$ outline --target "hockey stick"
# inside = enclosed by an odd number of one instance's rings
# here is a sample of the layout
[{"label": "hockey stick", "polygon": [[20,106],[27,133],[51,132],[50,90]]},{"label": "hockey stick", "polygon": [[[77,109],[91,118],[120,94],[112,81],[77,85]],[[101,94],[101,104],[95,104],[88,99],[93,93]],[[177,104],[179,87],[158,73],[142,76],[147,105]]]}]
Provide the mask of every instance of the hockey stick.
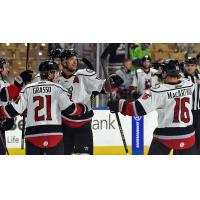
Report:
[{"label": "hockey stick", "polygon": [[[105,56],[106,56],[108,52],[107,51],[111,51],[109,50],[115,48],[119,46],[119,44],[113,44],[113,46],[108,49],[107,49],[106,53],[105,51],[101,58],[101,62],[104,74],[107,82],[108,82],[108,87],[111,101],[112,99],[113,101],[113,97],[111,87],[110,81],[108,77],[108,75],[106,71],[105,64]],[[128,151],[127,145],[123,131],[121,123],[119,116],[117,112],[115,112],[116,117],[120,132],[124,147],[126,154],[130,153]],[[83,57],[82,60],[82,62],[88,66],[88,68],[94,71],[94,68],[92,64],[88,59]]]},{"label": "hockey stick", "polygon": [[[22,132],[21,145],[21,149],[24,149],[24,143],[25,129],[25,115],[23,112],[23,121]],[[26,70],[28,70],[29,62],[29,55],[30,43],[27,43],[26,59]]]},{"label": "hockey stick", "polygon": [[5,141],[2,134],[2,131],[0,129],[0,138],[3,145],[5,152],[6,150],[7,155],[9,155],[8,149],[7,149]]},{"label": "hockey stick", "polygon": [[[125,138],[122,127],[120,119],[118,113],[115,113],[116,117],[120,132],[124,146],[124,147],[126,154],[128,154],[128,150]],[[113,100],[113,97],[110,83],[105,67],[104,63],[105,63],[104,57],[103,59],[102,57],[101,62],[103,68],[104,74],[106,78],[106,81],[110,84],[108,84],[110,96],[110,99]],[[94,71],[94,68],[92,64],[88,59],[83,57],[82,60],[82,62],[88,66],[88,68]],[[114,45],[117,46],[118,46],[118,44]]]},{"label": "hockey stick", "polygon": [[83,57],[82,57],[81,61],[86,65],[88,66],[88,68],[94,71],[95,71],[93,65],[92,64],[87,58]]},{"label": "hockey stick", "polygon": [[[111,101],[115,100],[113,98],[111,87],[111,85],[106,69],[105,64],[105,60],[102,56],[101,59],[101,63],[102,67],[106,80],[108,84],[109,96],[110,94],[110,99]],[[123,131],[121,123],[119,116],[117,112],[115,112],[115,114],[117,121],[120,132],[124,147],[126,154],[129,154],[127,145],[125,137]]]}]

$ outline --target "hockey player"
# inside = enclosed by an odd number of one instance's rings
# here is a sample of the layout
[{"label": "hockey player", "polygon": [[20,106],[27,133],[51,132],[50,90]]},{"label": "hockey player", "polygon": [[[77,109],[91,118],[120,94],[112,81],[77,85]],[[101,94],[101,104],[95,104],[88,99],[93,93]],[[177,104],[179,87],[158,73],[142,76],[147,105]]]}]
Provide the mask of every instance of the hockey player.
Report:
[{"label": "hockey player", "polygon": [[195,83],[195,87],[193,95],[193,105],[192,109],[193,117],[193,125],[195,130],[196,142],[198,153],[199,155],[200,153],[200,94],[200,74],[197,68],[197,62],[196,58],[195,58],[190,57],[185,60],[185,72],[183,73],[183,77],[188,79]]},{"label": "hockey player", "polygon": [[61,72],[63,68],[61,62],[61,57],[62,49],[56,49],[54,50],[55,49],[51,50],[51,52],[49,54],[49,59],[50,59],[57,64],[58,64],[59,68],[59,69]]},{"label": "hockey player", "polygon": [[[9,65],[4,58],[0,58],[0,99],[1,103],[10,101],[16,99],[24,84],[24,83],[29,82],[31,81],[33,72],[29,70],[23,72],[15,78],[15,79],[14,83],[9,84],[6,80],[9,74]],[[1,136],[0,145],[0,155],[4,155],[6,154],[6,150],[4,147],[3,143],[6,144],[5,135],[5,131],[9,130],[13,127],[14,123],[14,119],[13,118],[7,119],[3,119],[3,118],[0,114],[0,133],[2,137]]]},{"label": "hockey player", "polygon": [[[83,103],[87,105],[90,110],[82,116],[78,116],[62,115],[63,129],[64,137],[63,135],[64,140],[64,144],[65,154],[69,155],[74,153],[77,154],[93,154],[93,135],[91,127],[91,123],[93,114],[90,103],[90,98],[92,94],[100,94],[98,93],[106,94],[108,90],[107,84],[105,80],[100,79],[97,75],[93,70],[85,69],[81,69],[77,70],[77,66],[78,62],[77,57],[77,53],[73,49],[69,49],[62,52],[61,59],[63,67],[63,71],[59,79],[59,83],[68,91],[70,99],[77,103]],[[121,84],[120,79],[117,75],[113,75],[110,79],[113,86],[117,86]]]},{"label": "hockey player", "polygon": [[[56,65],[57,63],[59,67],[59,71],[62,71],[63,67],[62,69],[61,59],[61,55],[62,49],[55,49],[54,51],[54,49],[50,51],[49,55],[49,59],[56,63]],[[37,82],[41,80],[40,75],[40,73],[37,73],[32,82]],[[40,71],[40,69],[37,70]]]},{"label": "hockey player", "polygon": [[192,82],[185,79],[180,80],[179,71],[179,67],[176,61],[170,60],[165,66],[162,73],[166,75],[166,77],[163,84],[159,84],[151,88],[144,93],[139,99],[134,102],[128,102],[122,99],[118,101],[112,101],[108,102],[111,112],[115,111],[120,112],[125,115],[136,116],[142,116],[152,111],[157,110],[158,114],[158,126],[153,133],[153,137],[148,154],[169,154],[170,150],[173,149],[175,154],[196,154],[195,138],[195,134],[193,126],[192,105],[192,96],[194,88],[194,84]]},{"label": "hockey player", "polygon": [[157,70],[152,68],[151,67],[151,58],[148,56],[144,56],[141,60],[141,69],[137,69],[133,78],[133,86],[137,91],[140,97],[145,91],[153,86],[154,87],[158,82],[158,77],[156,76]]},{"label": "hockey player", "polygon": [[34,83],[28,84],[21,92],[19,97],[16,102],[6,105],[4,111],[6,117],[14,117],[22,113],[27,109],[27,115],[25,136],[26,146],[26,155],[41,155],[45,154],[50,155],[61,155],[64,153],[63,144],[62,140],[63,136],[61,124],[61,110],[64,115],[66,113],[70,116],[79,115],[87,111],[87,106],[80,104],[75,104],[70,100],[68,96],[68,92],[61,86],[59,84],[53,83],[59,76],[59,68],[57,64],[53,62],[47,60],[47,61],[40,63],[40,71],[41,81]]}]

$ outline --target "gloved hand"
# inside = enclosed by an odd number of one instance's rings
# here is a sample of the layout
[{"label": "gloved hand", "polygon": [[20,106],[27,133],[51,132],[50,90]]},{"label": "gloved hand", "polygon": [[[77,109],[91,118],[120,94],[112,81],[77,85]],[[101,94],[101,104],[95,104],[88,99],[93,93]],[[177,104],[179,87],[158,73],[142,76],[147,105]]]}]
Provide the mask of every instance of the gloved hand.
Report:
[{"label": "gloved hand", "polygon": [[24,71],[18,75],[15,79],[14,83],[19,87],[21,87],[25,84],[29,82],[31,82],[32,78],[33,71],[29,70],[25,70],[27,71]]},{"label": "gloved hand", "polygon": [[109,108],[111,113],[119,112],[119,100],[114,100],[112,101],[108,101],[107,105]]},{"label": "gloved hand", "polygon": [[2,122],[1,120],[0,127],[0,128],[2,131],[6,131],[12,129],[12,128],[14,124],[14,118],[10,118],[6,119],[5,118]]},{"label": "gloved hand", "polygon": [[109,76],[109,81],[110,79],[111,86],[118,87],[122,85],[124,81],[123,80],[121,77],[116,74],[113,74]]}]

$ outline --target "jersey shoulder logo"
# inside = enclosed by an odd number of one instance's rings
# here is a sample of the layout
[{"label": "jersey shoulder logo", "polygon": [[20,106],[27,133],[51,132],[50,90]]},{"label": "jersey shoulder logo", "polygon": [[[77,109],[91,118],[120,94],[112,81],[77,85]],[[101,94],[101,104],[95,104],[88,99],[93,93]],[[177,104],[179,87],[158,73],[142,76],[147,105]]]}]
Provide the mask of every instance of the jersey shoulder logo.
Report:
[{"label": "jersey shoulder logo", "polygon": [[87,67],[86,72],[90,73],[94,73],[94,72],[92,69],[88,69]]},{"label": "jersey shoulder logo", "polygon": [[100,80],[102,79],[98,76],[97,75],[95,79]]},{"label": "jersey shoulder logo", "polygon": [[156,85],[152,87],[152,89],[156,89],[160,88],[160,83],[157,83]]},{"label": "jersey shoulder logo", "polygon": [[151,95],[147,93],[144,93],[140,98],[144,100],[149,99],[147,98],[151,97]]}]

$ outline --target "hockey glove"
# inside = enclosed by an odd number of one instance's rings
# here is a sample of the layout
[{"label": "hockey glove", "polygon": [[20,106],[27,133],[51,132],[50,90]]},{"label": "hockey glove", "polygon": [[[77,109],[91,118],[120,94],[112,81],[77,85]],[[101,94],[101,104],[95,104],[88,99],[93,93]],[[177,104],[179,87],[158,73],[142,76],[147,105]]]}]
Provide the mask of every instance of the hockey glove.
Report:
[{"label": "hockey glove", "polygon": [[31,82],[32,78],[33,71],[29,70],[25,70],[27,71],[24,71],[16,77],[14,83],[19,87],[21,87],[25,84],[29,82]]},{"label": "hockey glove", "polygon": [[127,103],[127,101],[123,99],[118,100],[108,101],[107,105],[110,109],[110,112],[113,113],[119,112],[123,113],[125,111]]},{"label": "hockey glove", "polygon": [[67,116],[71,116],[80,115],[84,114],[88,112],[88,108],[85,104],[77,103],[76,104],[74,103],[69,106],[69,107],[62,111],[62,115]]},{"label": "hockey glove", "polygon": [[12,129],[12,128],[14,125],[14,118],[10,118],[6,119],[0,122],[0,128],[2,131],[6,131]]},{"label": "hockey glove", "polygon": [[115,74],[111,74],[113,75],[110,75],[109,79],[111,84],[111,86],[118,87],[122,85],[124,81],[123,80],[121,77]]},{"label": "hockey glove", "polygon": [[79,103],[75,105],[82,107],[81,108],[82,112],[81,114],[84,114],[88,112],[89,110],[87,106],[87,105]]},{"label": "hockey glove", "polygon": [[107,105],[109,108],[111,113],[119,112],[119,100],[115,100],[113,101],[108,101]]}]

